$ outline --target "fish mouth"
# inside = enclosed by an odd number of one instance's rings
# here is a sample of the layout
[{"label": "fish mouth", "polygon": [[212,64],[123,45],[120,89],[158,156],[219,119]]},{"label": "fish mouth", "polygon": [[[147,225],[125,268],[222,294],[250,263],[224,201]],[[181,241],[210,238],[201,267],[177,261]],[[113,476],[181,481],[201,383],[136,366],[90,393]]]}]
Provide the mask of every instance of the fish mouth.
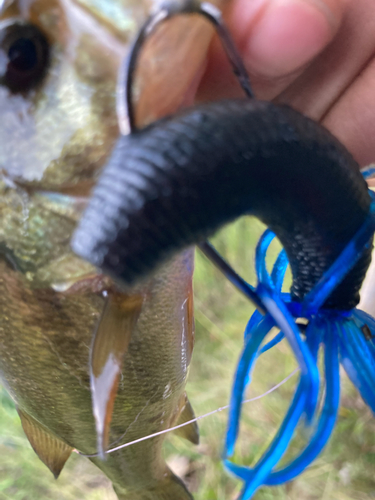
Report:
[{"label": "fish mouth", "polygon": [[6,188],[12,189],[22,193],[22,196],[26,196],[26,199],[36,198],[44,205],[47,203],[50,210],[60,213],[65,211],[65,215],[78,222],[89,202],[92,191],[97,181],[91,180],[86,180],[76,183],[64,184],[59,186],[53,185],[49,185],[45,183],[32,181],[27,181],[18,177],[12,177],[3,170],[0,173],[0,180],[5,184]]},{"label": "fish mouth", "polygon": [[20,177],[16,177],[11,176],[4,169],[0,169],[0,178],[7,187],[20,190],[30,195],[37,193],[48,193],[75,198],[89,199],[91,193],[97,182],[97,179],[87,179],[74,183],[68,183],[57,186],[54,184],[49,184],[42,181],[28,181]]}]

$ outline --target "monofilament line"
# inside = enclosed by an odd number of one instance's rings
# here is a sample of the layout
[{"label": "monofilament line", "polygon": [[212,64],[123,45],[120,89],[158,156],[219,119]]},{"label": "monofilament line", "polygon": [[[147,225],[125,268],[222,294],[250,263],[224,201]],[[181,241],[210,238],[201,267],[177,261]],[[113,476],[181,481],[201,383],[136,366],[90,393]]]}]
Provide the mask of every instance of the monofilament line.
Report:
[{"label": "monofilament line", "polygon": [[[229,408],[229,405],[226,405],[217,409],[176,426],[151,434],[130,442],[121,445],[106,451],[106,454],[112,453],[119,450],[144,441],[153,438],[173,431],[193,423],[207,417],[225,410]],[[243,404],[255,401],[263,398],[276,390],[284,384],[297,373],[301,369],[297,368],[280,382],[276,385],[264,393],[260,395],[250,399],[244,400]],[[88,455],[78,452],[81,455],[89,457],[97,456],[98,454]]]}]

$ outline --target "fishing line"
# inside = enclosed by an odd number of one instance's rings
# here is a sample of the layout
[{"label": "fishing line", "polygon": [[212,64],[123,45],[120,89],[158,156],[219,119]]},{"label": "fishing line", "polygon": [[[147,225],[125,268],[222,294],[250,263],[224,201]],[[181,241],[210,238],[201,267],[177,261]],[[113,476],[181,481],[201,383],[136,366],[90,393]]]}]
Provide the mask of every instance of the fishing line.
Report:
[{"label": "fishing line", "polygon": [[[228,409],[229,405],[224,406],[183,423],[173,427],[151,434],[130,442],[121,445],[106,451],[105,454],[109,454],[119,450],[130,446],[147,440],[173,431],[198,421],[207,417]],[[243,404],[255,401],[263,398],[276,390],[283,385],[298,372],[300,371],[300,368],[296,368],[296,369],[280,382],[270,389],[264,393],[253,398],[245,400],[241,403]],[[75,449],[75,452],[82,456],[91,458],[99,456],[97,453],[93,454],[84,454]]]}]

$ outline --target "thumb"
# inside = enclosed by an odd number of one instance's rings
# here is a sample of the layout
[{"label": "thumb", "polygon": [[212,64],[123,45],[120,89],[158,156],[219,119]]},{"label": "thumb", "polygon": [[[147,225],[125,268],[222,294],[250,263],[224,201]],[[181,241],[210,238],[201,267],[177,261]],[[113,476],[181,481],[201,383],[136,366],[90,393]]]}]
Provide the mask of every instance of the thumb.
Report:
[{"label": "thumb", "polygon": [[[287,86],[293,76],[329,44],[339,28],[347,0],[231,0],[225,14],[229,28],[242,55],[246,66],[252,77],[252,82],[259,97],[268,98],[283,90],[283,86]],[[218,41],[215,39],[208,61],[207,68],[198,97],[203,100],[242,95],[231,77],[231,71]]]},{"label": "thumb", "polygon": [[239,41],[243,49],[243,56],[246,64],[250,71],[267,78],[279,78],[294,72],[302,67],[323,50],[335,35],[339,26],[344,8],[344,2],[340,0],[258,0],[253,3],[246,0],[237,0],[233,5],[231,16],[231,26],[235,28],[238,33]]}]

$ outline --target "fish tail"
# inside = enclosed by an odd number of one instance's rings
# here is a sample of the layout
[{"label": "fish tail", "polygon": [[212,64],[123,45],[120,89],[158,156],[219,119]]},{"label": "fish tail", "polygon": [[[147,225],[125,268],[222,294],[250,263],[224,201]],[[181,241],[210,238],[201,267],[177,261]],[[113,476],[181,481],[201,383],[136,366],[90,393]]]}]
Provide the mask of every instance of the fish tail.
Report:
[{"label": "fish tail", "polygon": [[182,481],[167,468],[163,479],[147,489],[135,490],[124,492],[113,486],[119,500],[193,500],[193,498]]}]

